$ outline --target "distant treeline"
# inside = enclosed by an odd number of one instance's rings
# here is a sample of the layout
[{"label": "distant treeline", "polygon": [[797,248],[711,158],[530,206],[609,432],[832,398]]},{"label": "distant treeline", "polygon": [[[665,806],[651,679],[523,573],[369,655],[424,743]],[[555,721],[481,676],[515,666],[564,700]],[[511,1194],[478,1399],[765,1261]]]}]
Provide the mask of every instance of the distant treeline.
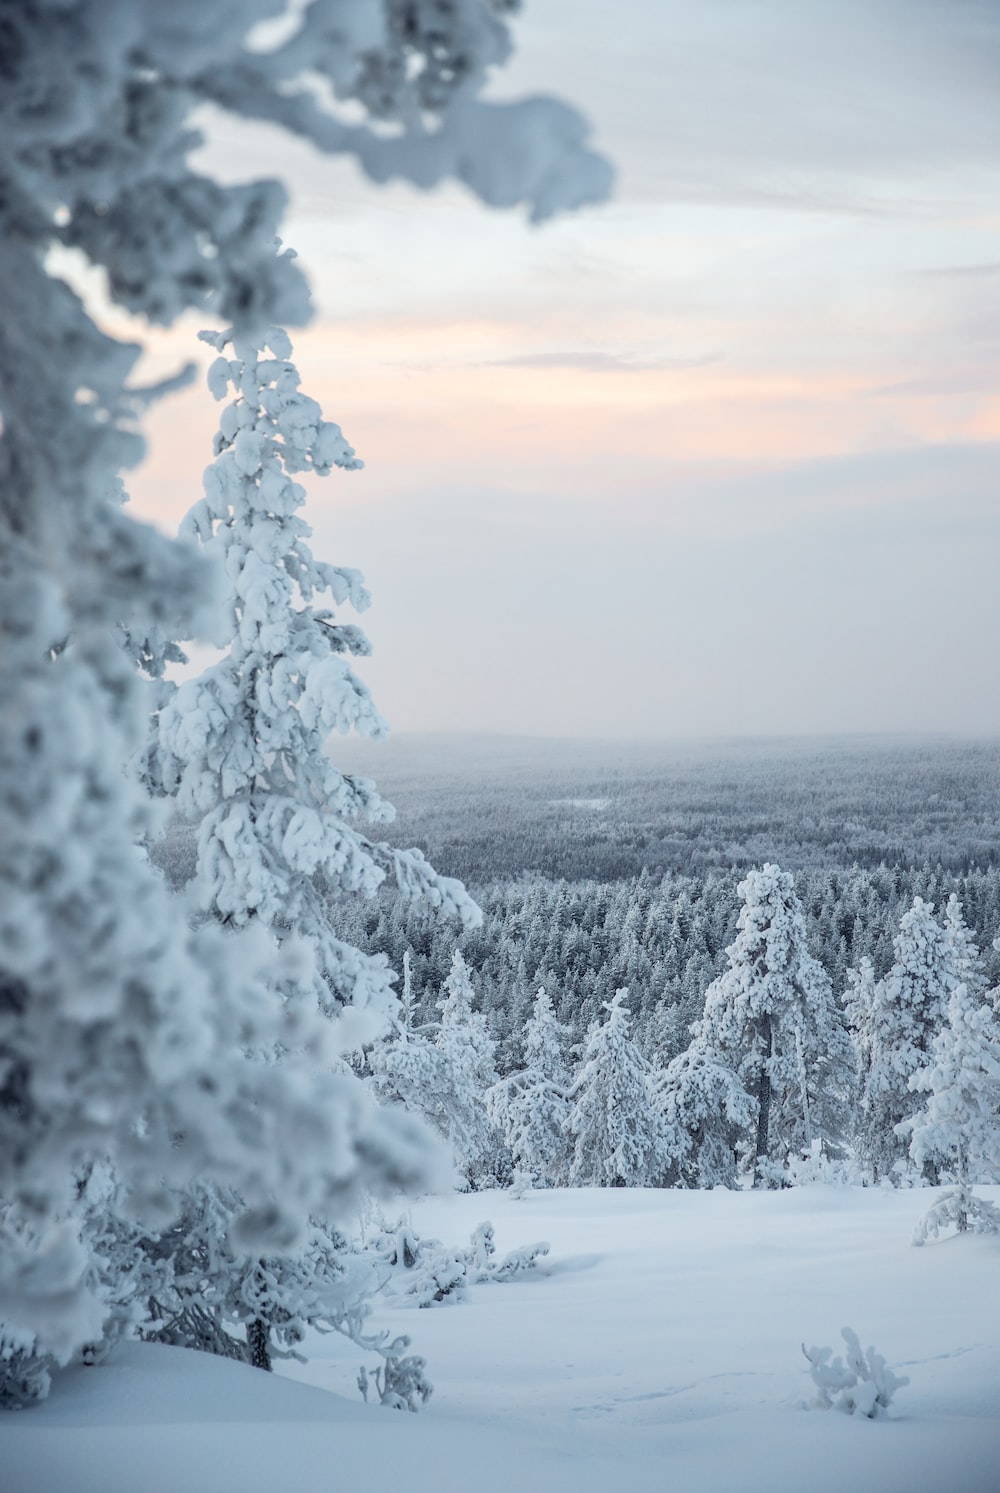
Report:
[{"label": "distant treeline", "polygon": [[936,864],[954,873],[1000,864],[1000,742],[931,740],[737,743],[694,746],[401,737],[379,747],[337,744],[336,756],[352,769],[373,776],[399,813],[389,832],[394,843],[420,846],[439,870],[481,887],[531,871],[555,879],[607,882],[633,878],[645,869],[654,875],[745,869],[771,860],[790,870]]}]

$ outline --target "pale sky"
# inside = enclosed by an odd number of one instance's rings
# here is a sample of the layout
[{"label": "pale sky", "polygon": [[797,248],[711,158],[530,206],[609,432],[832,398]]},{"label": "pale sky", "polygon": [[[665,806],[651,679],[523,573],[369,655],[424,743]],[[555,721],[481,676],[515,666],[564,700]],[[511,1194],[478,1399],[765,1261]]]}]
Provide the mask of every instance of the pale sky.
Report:
[{"label": "pale sky", "polygon": [[[1000,4],[974,0],[526,0],[514,65],[496,80],[498,94],[554,91],[583,109],[620,176],[611,204],[538,228],[485,209],[455,189],[432,195],[366,184],[354,169],[265,131],[213,120],[211,161],[230,176],[282,175],[293,196],[286,231],[314,285],[317,321],[294,339],[302,380],[365,458],[366,470],[313,485],[308,512],[317,556],[364,570],[375,599],[363,621],[377,651],[360,669],[395,728],[634,736],[1000,730],[1000,587]],[[203,387],[164,403],[150,419],[151,457],[131,485],[137,509],[172,528],[198,495],[218,410]],[[158,358],[196,355],[193,323],[161,344]]]}]

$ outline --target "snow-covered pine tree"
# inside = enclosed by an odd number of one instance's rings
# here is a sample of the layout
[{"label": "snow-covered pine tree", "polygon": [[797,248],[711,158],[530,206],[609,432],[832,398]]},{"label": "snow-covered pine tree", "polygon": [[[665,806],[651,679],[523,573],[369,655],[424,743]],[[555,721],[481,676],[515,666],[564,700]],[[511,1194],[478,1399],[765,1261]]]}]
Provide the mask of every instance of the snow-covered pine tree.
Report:
[{"label": "snow-covered pine tree", "polygon": [[429,1023],[414,1029],[409,950],[404,954],[404,990],[400,1010],[391,1022],[390,1028],[373,1042],[366,1056],[368,1083],[382,1102],[401,1106],[422,1117],[439,1129],[450,1091],[446,1064],[433,1039],[438,1023]]},{"label": "snow-covered pine tree", "polygon": [[399,1007],[398,1018],[401,1029],[408,1032],[412,1029],[413,1021],[412,957],[411,951],[408,947],[403,951],[402,966],[402,986],[399,996]]},{"label": "snow-covered pine tree", "polygon": [[435,1052],[441,1064],[444,1088],[436,1120],[451,1144],[457,1166],[472,1187],[493,1185],[509,1164],[500,1135],[486,1111],[486,1094],[496,1082],[495,1046],[484,1017],[473,1009],[474,993],[470,971],[460,951],[456,949],[442,993],[440,1027],[435,1039]]},{"label": "snow-covered pine tree", "polygon": [[740,1152],[745,1150],[745,1140],[756,1124],[757,1102],[745,1090],[734,1068],[715,1059],[698,1038],[657,1076],[654,1090],[656,1106],[662,1118],[665,1150],[670,1159],[667,1181],[672,1185],[695,1188],[736,1187],[740,1169]]},{"label": "snow-covered pine tree", "polygon": [[910,1075],[910,1090],[928,1095],[926,1106],[898,1126],[899,1138],[908,1141],[911,1158],[918,1167],[931,1162],[940,1179],[954,1183],[954,1188],[938,1199],[918,1226],[913,1242],[921,1243],[952,1220],[960,1233],[970,1229],[995,1232],[1000,1228],[1000,1209],[971,1193],[974,1183],[1000,1181],[1000,1037],[991,1008],[960,984],[949,997],[947,1023],[932,1041],[928,1064]]},{"label": "snow-covered pine tree", "polygon": [[[234,1249],[231,1221],[239,1200],[216,1188],[202,1189],[196,1185],[185,1194],[183,1212],[167,1235],[142,1237],[136,1244],[152,1289],[148,1306],[156,1328],[144,1327],[145,1337],[186,1346],[196,1345],[230,1357],[239,1354],[256,1367],[270,1369],[273,1356],[290,1357],[308,1330],[358,1332],[368,1310],[367,1301],[377,1283],[371,1266],[335,1229],[312,1220],[302,1247],[292,1255],[256,1255]],[[227,1329],[238,1326],[245,1330],[245,1344],[228,1337]]]},{"label": "snow-covered pine tree", "polygon": [[499,1080],[486,1094],[487,1114],[504,1138],[516,1170],[537,1185],[558,1186],[565,1181],[568,1168],[567,1124],[569,1113],[568,1093],[571,1079],[565,1056],[566,1030],[556,1017],[546,988],[539,988],[524,1034],[525,1067]]},{"label": "snow-covered pine tree", "polygon": [[[205,472],[204,495],[181,526],[221,560],[230,588],[222,658],[176,690],[159,712],[155,761],[162,790],[174,798],[181,816],[199,825],[197,873],[191,888],[201,910],[230,927],[256,922],[307,945],[313,962],[312,996],[327,1013],[339,1015],[349,1005],[354,1029],[344,1044],[351,1048],[383,1026],[394,1003],[386,957],[366,955],[335,937],[333,903],[352,893],[372,895],[390,871],[401,893],[475,925],[480,916],[459,882],[435,875],[419,851],[402,851],[374,842],[357,828],[358,821],[384,821],[393,815],[369,781],[340,773],[325,746],[332,732],[383,736],[387,728],[347,658],[370,651],[364,634],[317,600],[327,597],[363,610],[369,601],[359,572],[315,560],[306,542],[312,532],[300,513],[306,496],[296,474],[326,475],[336,466],[350,470],[360,465],[338,426],[324,420],[317,402],[301,393],[287,334],[271,328],[265,346],[225,334],[201,333],[220,353],[208,374],[216,399],[235,393],[223,411],[213,464]],[[368,1009],[376,1019],[367,1032],[356,1014]]]},{"label": "snow-covered pine tree", "polygon": [[386,1101],[401,1105],[429,1122],[450,1142],[456,1166],[469,1186],[489,1185],[509,1169],[510,1160],[500,1131],[487,1112],[486,1097],[496,1083],[495,1044],[483,1015],[473,1009],[474,993],[469,968],[460,951],[454,949],[450,971],[441,993],[441,1020],[412,1030],[397,1018],[390,1036],[375,1042],[368,1057],[372,1088]]},{"label": "snow-covered pine tree", "polygon": [[826,1148],[837,1147],[843,1136],[845,1102],[853,1083],[854,1059],[850,1040],[824,970],[808,952],[804,919],[791,875],[772,864],[750,872],[738,888],[742,903],[736,938],[726,951],[729,967],[706,991],[704,1016],[695,1026],[695,1040],[705,1058],[730,1069],[755,1104],[754,1134],[745,1136],[744,1155],[757,1183],[773,1180],[789,1158],[809,1151],[816,1140]]},{"label": "snow-covered pine tree", "polygon": [[[294,476],[360,466],[338,427],[324,420],[317,402],[301,393],[287,334],[272,328],[261,345],[226,334],[201,334],[220,353],[208,374],[216,398],[236,393],[223,411],[213,464],[205,472],[204,495],[183,524],[219,561],[231,588],[220,640],[228,646],[222,658],[169,695],[156,717],[149,769],[155,783],[198,828],[197,868],[188,889],[198,912],[234,929],[253,923],[309,956],[284,981],[275,998],[291,1010],[319,1008],[335,1022],[341,1052],[356,1048],[382,1031],[396,1005],[385,955],[368,956],[335,935],[336,902],[352,894],[372,895],[390,870],[402,895],[422,900],[475,926],[480,914],[459,883],[436,875],[418,851],[403,852],[371,841],[356,822],[386,820],[392,813],[369,781],[340,774],[325,746],[331,732],[383,735],[386,727],[347,658],[370,651],[363,633],[317,601],[324,596],[362,609],[369,603],[359,573],[315,560],[307,544],[311,531],[301,514],[306,492]],[[279,1315],[248,1322],[256,1364],[269,1367],[270,1329],[282,1326],[285,1310],[272,1282],[302,1274],[296,1261],[259,1258],[246,1279],[272,1283],[254,1294]],[[199,1189],[187,1203],[187,1213],[209,1203],[213,1217],[223,1212],[228,1194]],[[238,1253],[217,1250],[212,1257],[244,1279]],[[221,1303],[233,1296],[220,1284],[216,1293]]]},{"label": "snow-covered pine tree", "polygon": [[857,969],[849,968],[846,973],[847,988],[841,998],[854,1047],[855,1065],[855,1079],[852,1110],[854,1118],[849,1130],[849,1137],[864,1170],[871,1172],[870,1158],[872,1137],[868,1127],[869,1115],[867,1099],[875,1041],[875,1017],[878,982],[871,959],[865,955],[860,961]]},{"label": "snow-covered pine tree", "polygon": [[443,1077],[443,1064],[430,1034],[432,1027],[413,1028],[412,958],[409,946],[403,953],[403,984],[399,1010],[392,1019],[388,1030],[375,1039],[367,1051],[365,1064],[370,1085],[381,1100],[387,1103],[400,1105],[433,1122],[443,1103],[446,1086]]},{"label": "snow-covered pine tree", "polygon": [[[179,1215],[161,1232],[145,1231],[101,1195],[115,1183],[107,1169],[96,1168],[86,1187],[87,1233],[102,1290],[119,1318],[119,1332],[131,1326],[144,1340],[193,1347],[269,1369],[273,1357],[294,1357],[308,1330],[341,1332],[363,1349],[378,1353],[398,1371],[413,1375],[413,1387],[424,1399],[428,1390],[420,1359],[401,1357],[410,1340],[366,1331],[371,1296],[384,1280],[379,1261],[321,1222],[311,1220],[302,1246],[292,1255],[262,1256],[236,1248],[232,1224],[240,1200],[217,1186],[196,1183],[183,1191]],[[246,1341],[233,1335],[242,1326]]]},{"label": "snow-covered pine tree", "polygon": [[876,1003],[876,987],[878,982],[873,964],[867,955],[860,960],[857,969],[847,969],[847,988],[842,999],[848,1025],[854,1039],[858,1064],[859,1081],[862,1085],[866,1082],[871,1059],[873,1039],[873,1015]]},{"label": "snow-covered pine tree", "polygon": [[[224,186],[188,166],[201,137],[191,117],[208,105],[240,118],[258,118],[357,160],[375,181],[399,174],[425,187],[454,176],[497,207],[525,202],[536,219],[608,194],[610,170],[586,149],[583,121],[549,98],[495,104],[479,99],[488,71],[509,54],[509,32],[499,12],[468,0],[420,14],[372,1],[318,0],[293,12],[270,0],[76,0],[72,3],[5,6],[0,130],[0,681],[0,1313],[41,1351],[63,1360],[101,1326],[77,1225],[68,1220],[79,1167],[110,1153],[147,1211],[164,1202],[160,1177],[213,1176],[237,1186],[247,1205],[243,1235],[258,1244],[290,1239],[311,1205],[344,1208],[362,1180],[415,1181],[420,1167],[385,1119],[356,1102],[314,1062],[301,1070],[246,1064],[241,1048],[310,1044],[318,1058],[330,1033],[276,1008],[257,972],[268,954],[205,928],[196,934],[135,845],[149,830],[149,809],[121,769],[142,742],[141,690],[119,641],[123,622],[140,638],[143,616],[171,630],[178,611],[191,630],[213,586],[191,552],[131,519],[119,506],[120,472],[142,457],[136,417],[156,392],[128,388],[142,347],[104,333],[60,275],[54,249],[67,249],[100,274],[110,300],[139,321],[170,325],[191,307],[245,332],[309,319],[308,295],[296,269],[272,251],[285,196],[274,181]],[[292,20],[281,41],[260,47],[258,23]],[[358,112],[349,122],[326,104],[316,77]]]},{"label": "snow-covered pine tree", "polygon": [[662,992],[651,1012],[641,1035],[642,1047],[654,1068],[663,1069],[684,1052],[689,1045],[692,1025],[702,1014],[704,1001],[704,989],[692,996],[672,988]]},{"label": "snow-covered pine tree", "polygon": [[966,924],[962,904],[956,893],[951,893],[945,908],[944,924],[945,943],[950,956],[953,977],[957,983],[964,984],[971,1000],[978,1002],[989,987],[983,957],[972,931]]},{"label": "snow-covered pine tree", "polygon": [[630,1017],[626,1005],[628,990],[622,987],[604,1007],[605,1021],[593,1024],[587,1038],[582,1063],[568,1095],[571,1105],[567,1129],[574,1145],[568,1180],[571,1186],[656,1186],[661,1184],[668,1166],[660,1115],[653,1102],[652,1072],[648,1063],[630,1036]]},{"label": "snow-covered pine tree", "polygon": [[[909,1146],[896,1127],[913,1114],[911,1079],[929,1066],[932,1043],[946,1023],[948,1002],[956,984],[953,953],[930,905],[917,896],[909,910],[903,914],[893,946],[895,960],[888,974],[874,987],[868,1040],[870,1055],[867,1079],[860,1093],[858,1154],[875,1182],[907,1168],[909,1161]],[[928,1156],[924,1163],[924,1175],[933,1181],[936,1164]]]}]

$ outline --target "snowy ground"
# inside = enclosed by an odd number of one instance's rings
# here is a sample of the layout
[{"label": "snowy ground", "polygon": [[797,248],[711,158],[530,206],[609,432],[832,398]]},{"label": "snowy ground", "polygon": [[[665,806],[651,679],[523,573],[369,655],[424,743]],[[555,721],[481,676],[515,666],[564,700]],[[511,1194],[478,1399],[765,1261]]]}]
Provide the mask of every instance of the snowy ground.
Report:
[{"label": "snowy ground", "polygon": [[[409,1332],[428,1361],[436,1395],[422,1415],[403,1415],[360,1404],[354,1382],[362,1354],[339,1338],[317,1339],[308,1365],[289,1367],[299,1381],[175,1349],[129,1344],[108,1365],[67,1375],[43,1406],[0,1423],[0,1489],[8,1493],[306,1493],[391,1488],[423,1493],[608,1493],[827,1493],[996,1493],[1000,1486],[1000,1238],[951,1238],[912,1250],[908,1234],[932,1194],[807,1188],[767,1194],[581,1190],[531,1194],[521,1200],[494,1193],[425,1200],[412,1208],[416,1230],[458,1244],[486,1217],[495,1223],[498,1251],[547,1238],[553,1249],[539,1274],[470,1289],[464,1302],[422,1310],[387,1301],[378,1308],[381,1324]],[[846,1324],[909,1377],[886,1421],[871,1422],[802,1407],[813,1395],[799,1343],[837,1345]]]}]

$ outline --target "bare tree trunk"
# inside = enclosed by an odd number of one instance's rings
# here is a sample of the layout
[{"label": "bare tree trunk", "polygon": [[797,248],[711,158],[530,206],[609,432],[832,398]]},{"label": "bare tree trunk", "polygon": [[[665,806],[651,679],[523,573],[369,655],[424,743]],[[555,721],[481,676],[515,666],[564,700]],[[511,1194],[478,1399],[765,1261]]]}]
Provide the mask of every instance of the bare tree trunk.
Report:
[{"label": "bare tree trunk", "polygon": [[957,1173],[959,1186],[958,1195],[957,1230],[961,1233],[968,1231],[968,1213],[967,1209],[969,1192],[967,1178],[967,1169],[965,1153],[960,1141],[957,1147]]},{"label": "bare tree trunk", "polygon": [[255,1367],[270,1372],[272,1367],[270,1354],[269,1333],[268,1325],[259,1318],[253,1320],[247,1325],[246,1332],[250,1363]]},{"label": "bare tree trunk", "polygon": [[808,1084],[802,1040],[801,1031],[798,1027],[795,1034],[796,1038],[796,1051],[803,1111],[804,1133],[805,1146],[808,1153],[812,1151],[812,1132],[808,1093]]},{"label": "bare tree trunk", "polygon": [[753,1183],[755,1187],[760,1186],[763,1181],[763,1169],[768,1157],[770,1108],[771,1104],[771,1084],[769,1062],[773,1049],[773,1032],[770,1015],[764,1015],[761,1028],[761,1035],[765,1049],[758,1080],[757,1090],[758,1110],[756,1148]]}]

